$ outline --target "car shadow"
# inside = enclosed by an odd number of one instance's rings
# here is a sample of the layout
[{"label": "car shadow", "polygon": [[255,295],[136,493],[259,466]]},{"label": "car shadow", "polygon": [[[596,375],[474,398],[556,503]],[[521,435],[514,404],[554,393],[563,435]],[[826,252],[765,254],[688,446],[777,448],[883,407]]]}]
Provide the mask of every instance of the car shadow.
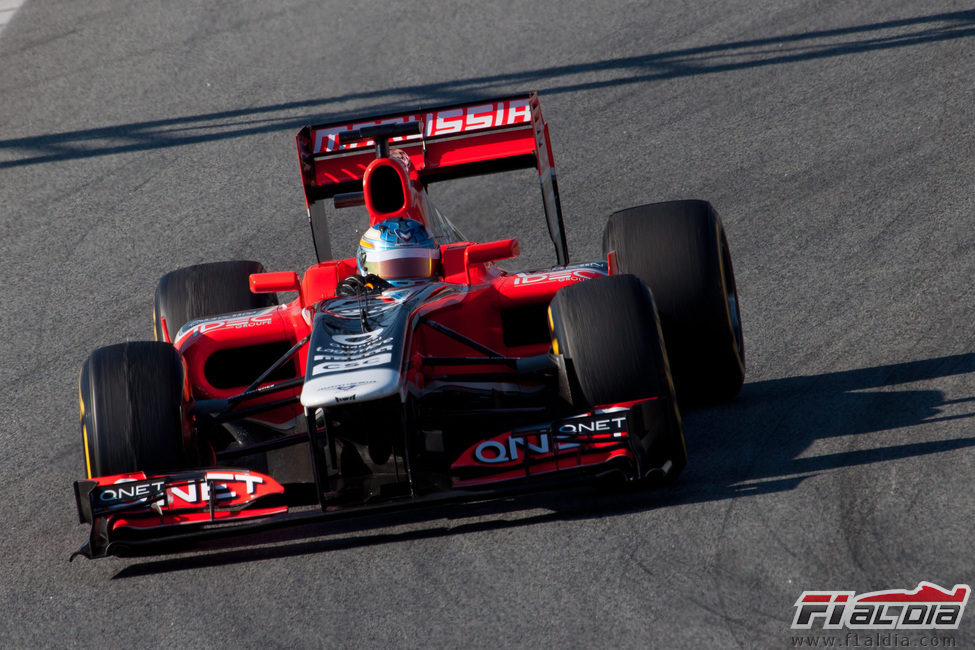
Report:
[{"label": "car shadow", "polygon": [[357,103],[359,116],[454,102],[468,102],[524,90],[537,90],[544,96],[656,82],[671,79],[721,73],[909,47],[975,36],[975,10],[964,10],[838,28],[779,35],[595,61],[559,65],[454,80],[347,93],[339,96],[316,98],[239,109],[0,140],[0,169],[225,140],[282,131],[290,134],[309,123],[348,118],[347,110],[337,112],[334,107]]},{"label": "car shadow", "polygon": [[[711,500],[790,489],[810,476],[837,469],[932,454],[975,446],[975,437],[920,441],[864,448],[863,439],[849,438],[866,434],[896,430],[941,421],[975,416],[975,412],[945,415],[945,409],[953,411],[974,397],[949,401],[941,391],[929,388],[897,388],[904,385],[975,372],[975,354],[963,354],[811,376],[794,377],[746,384],[736,400],[720,407],[690,413],[685,417],[688,445],[695,459],[682,476],[684,487],[677,501]],[[823,445],[844,450],[816,454],[813,444],[847,436],[849,443]]]},{"label": "car shadow", "polygon": [[[133,562],[117,573],[114,579],[295,556],[579,519],[614,516],[682,504],[737,498],[792,490],[812,476],[850,467],[940,453],[975,446],[975,436],[868,447],[861,444],[848,451],[810,455],[810,450],[818,441],[902,429],[945,420],[973,417],[975,412],[945,415],[942,410],[975,401],[975,396],[949,401],[941,391],[928,388],[899,390],[898,386],[975,372],[975,352],[869,368],[748,383],[734,402],[686,413],[683,419],[691,462],[674,485],[652,490],[607,491],[583,487],[475,503],[443,505],[338,521],[317,523],[236,538],[230,542],[203,543],[194,548],[194,554]],[[399,526],[410,526],[410,530],[390,530]]]}]

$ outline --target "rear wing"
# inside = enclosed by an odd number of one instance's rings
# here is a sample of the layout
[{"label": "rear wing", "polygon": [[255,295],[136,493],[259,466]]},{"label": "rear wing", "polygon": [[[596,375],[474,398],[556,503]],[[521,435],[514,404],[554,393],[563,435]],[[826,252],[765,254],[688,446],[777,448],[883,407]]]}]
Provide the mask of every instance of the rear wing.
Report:
[{"label": "rear wing", "polygon": [[537,93],[532,92],[473,103],[451,105],[308,126],[301,129],[296,137],[301,177],[314,243],[319,261],[331,259],[326,206],[333,198],[340,204],[352,193],[361,192],[363,175],[367,166],[376,158],[374,143],[370,141],[340,144],[338,134],[373,125],[420,122],[420,134],[390,138],[390,146],[401,149],[408,155],[423,184],[477,175],[534,167],[538,172],[548,229],[555,247],[559,266],[568,264],[568,254],[553,158],[546,124],[542,117]]}]

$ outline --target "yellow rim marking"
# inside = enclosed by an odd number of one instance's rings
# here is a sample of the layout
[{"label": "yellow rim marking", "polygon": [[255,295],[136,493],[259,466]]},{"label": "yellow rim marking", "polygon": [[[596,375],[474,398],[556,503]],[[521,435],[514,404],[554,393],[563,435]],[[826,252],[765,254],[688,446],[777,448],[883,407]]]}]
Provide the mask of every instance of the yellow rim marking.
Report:
[{"label": "yellow rim marking", "polygon": [[550,331],[553,335],[552,340],[552,349],[555,354],[559,354],[559,347],[558,342],[555,336],[554,327],[554,321],[552,313],[551,306],[549,306],[547,310],[548,320]]},{"label": "yellow rim marking", "polygon": [[81,373],[79,373],[79,403],[84,449],[86,468],[87,478],[91,479],[92,477],[88,436],[84,420],[85,416],[85,411],[84,402],[82,397],[81,384]]}]

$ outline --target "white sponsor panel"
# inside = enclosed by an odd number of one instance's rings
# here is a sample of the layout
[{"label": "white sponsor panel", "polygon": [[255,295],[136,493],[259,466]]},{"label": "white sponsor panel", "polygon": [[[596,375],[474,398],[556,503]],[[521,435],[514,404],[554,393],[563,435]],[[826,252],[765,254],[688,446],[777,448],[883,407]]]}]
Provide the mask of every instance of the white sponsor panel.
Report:
[{"label": "white sponsor panel", "polygon": [[[367,367],[363,369],[355,369],[337,374],[323,374],[305,382],[301,394],[300,401],[305,408],[318,408],[337,404],[368,401],[390,396],[396,394],[399,389],[400,375],[395,369],[380,367]],[[333,372],[339,372],[345,369],[340,369]],[[387,357],[391,355],[380,355]]]},{"label": "white sponsor panel", "polygon": [[314,363],[311,375],[315,376],[377,366],[387,365],[392,362],[392,354],[387,352],[364,357],[348,359],[324,354],[317,354],[313,356]]}]

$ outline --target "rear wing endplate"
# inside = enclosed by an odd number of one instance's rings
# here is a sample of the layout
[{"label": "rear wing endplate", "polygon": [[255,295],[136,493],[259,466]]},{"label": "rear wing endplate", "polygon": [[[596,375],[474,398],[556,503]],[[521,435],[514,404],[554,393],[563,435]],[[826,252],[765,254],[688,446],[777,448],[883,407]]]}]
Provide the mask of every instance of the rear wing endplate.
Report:
[{"label": "rear wing endplate", "polygon": [[547,126],[542,117],[537,93],[533,92],[471,103],[451,105],[303,127],[296,137],[302,183],[318,261],[331,259],[327,220],[326,203],[338,195],[361,191],[365,169],[376,156],[374,143],[370,141],[340,144],[338,134],[367,126],[418,121],[421,127],[420,134],[391,138],[390,146],[401,149],[408,155],[423,184],[477,175],[534,167],[538,172],[548,229],[555,247],[559,266],[569,263],[554,163]]}]

